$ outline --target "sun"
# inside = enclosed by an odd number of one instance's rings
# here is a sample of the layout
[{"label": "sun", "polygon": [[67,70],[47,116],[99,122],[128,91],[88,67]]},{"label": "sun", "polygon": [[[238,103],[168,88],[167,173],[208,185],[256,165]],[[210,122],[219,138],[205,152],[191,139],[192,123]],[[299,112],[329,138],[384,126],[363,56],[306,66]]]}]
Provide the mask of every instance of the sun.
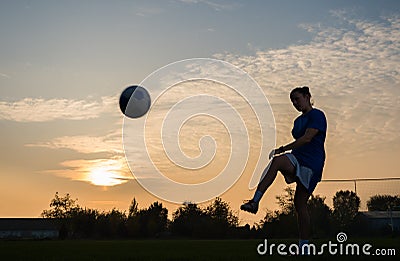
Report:
[{"label": "sun", "polygon": [[113,171],[106,167],[98,167],[91,170],[88,178],[90,182],[94,185],[99,186],[114,186],[123,183],[123,179],[122,181],[117,174],[113,173]]},{"label": "sun", "polygon": [[126,183],[133,178],[128,174],[128,170],[126,168],[122,157],[120,158],[116,157],[109,159],[100,159],[92,160],[80,167],[79,172],[80,170],[82,177],[78,180],[84,181],[96,186],[100,186],[104,188],[112,186],[120,185]]}]

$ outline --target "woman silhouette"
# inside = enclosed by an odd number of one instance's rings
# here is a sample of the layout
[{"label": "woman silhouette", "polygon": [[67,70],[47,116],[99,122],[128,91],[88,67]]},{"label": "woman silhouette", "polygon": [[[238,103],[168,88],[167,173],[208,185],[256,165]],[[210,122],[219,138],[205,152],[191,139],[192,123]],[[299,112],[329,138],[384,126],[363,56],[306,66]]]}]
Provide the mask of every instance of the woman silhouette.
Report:
[{"label": "woman silhouette", "polygon": [[[272,161],[264,171],[263,176],[258,186],[253,198],[241,206],[241,210],[255,214],[258,210],[259,203],[264,193],[275,180],[278,171],[284,175],[285,180],[288,184],[296,181],[296,189],[294,199],[294,203],[297,214],[298,225],[299,229],[299,241],[300,247],[308,243],[310,235],[310,219],[307,207],[307,201],[314,190],[317,184],[321,179],[323,169],[325,161],[325,151],[324,146],[327,129],[327,122],[324,113],[320,110],[312,107],[311,96],[308,86],[294,88],[290,94],[290,98],[293,105],[302,114],[295,119],[292,134],[294,141],[286,145],[274,150],[270,153],[270,158],[273,157]],[[283,153],[290,149],[292,153]]]}]

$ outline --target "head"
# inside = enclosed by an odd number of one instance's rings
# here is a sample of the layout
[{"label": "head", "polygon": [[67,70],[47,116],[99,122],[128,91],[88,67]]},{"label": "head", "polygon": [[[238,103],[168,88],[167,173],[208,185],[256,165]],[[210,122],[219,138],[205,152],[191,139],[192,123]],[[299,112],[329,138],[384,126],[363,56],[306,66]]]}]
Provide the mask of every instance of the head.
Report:
[{"label": "head", "polygon": [[308,87],[304,86],[305,87],[297,87],[291,91],[290,96],[290,98],[294,107],[299,111],[305,113],[312,109],[311,94]]}]

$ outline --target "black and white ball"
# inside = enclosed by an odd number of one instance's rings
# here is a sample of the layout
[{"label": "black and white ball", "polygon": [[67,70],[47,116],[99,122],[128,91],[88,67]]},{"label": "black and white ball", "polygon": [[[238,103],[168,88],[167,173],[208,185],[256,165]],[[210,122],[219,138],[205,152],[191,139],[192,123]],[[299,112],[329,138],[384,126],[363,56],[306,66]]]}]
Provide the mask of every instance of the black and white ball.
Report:
[{"label": "black and white ball", "polygon": [[125,89],[121,94],[119,101],[120,108],[122,113],[126,116],[130,118],[139,118],[147,113],[151,105],[151,99],[149,94],[147,90],[143,87],[134,85],[135,86],[130,86]]}]

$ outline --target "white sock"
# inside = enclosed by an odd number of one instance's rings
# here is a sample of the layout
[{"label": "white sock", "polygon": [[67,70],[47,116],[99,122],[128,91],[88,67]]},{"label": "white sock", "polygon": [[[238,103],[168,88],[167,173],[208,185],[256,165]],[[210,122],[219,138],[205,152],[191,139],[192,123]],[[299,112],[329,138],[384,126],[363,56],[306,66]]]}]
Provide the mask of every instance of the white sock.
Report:
[{"label": "white sock", "polygon": [[257,190],[254,195],[253,199],[251,200],[257,203],[260,201],[264,193],[260,191]]},{"label": "white sock", "polygon": [[301,239],[299,239],[299,250],[301,255],[310,255],[309,250],[309,249],[307,246],[304,250],[304,251],[303,253],[303,249],[302,249],[304,245],[308,245],[309,244],[309,240]]}]

